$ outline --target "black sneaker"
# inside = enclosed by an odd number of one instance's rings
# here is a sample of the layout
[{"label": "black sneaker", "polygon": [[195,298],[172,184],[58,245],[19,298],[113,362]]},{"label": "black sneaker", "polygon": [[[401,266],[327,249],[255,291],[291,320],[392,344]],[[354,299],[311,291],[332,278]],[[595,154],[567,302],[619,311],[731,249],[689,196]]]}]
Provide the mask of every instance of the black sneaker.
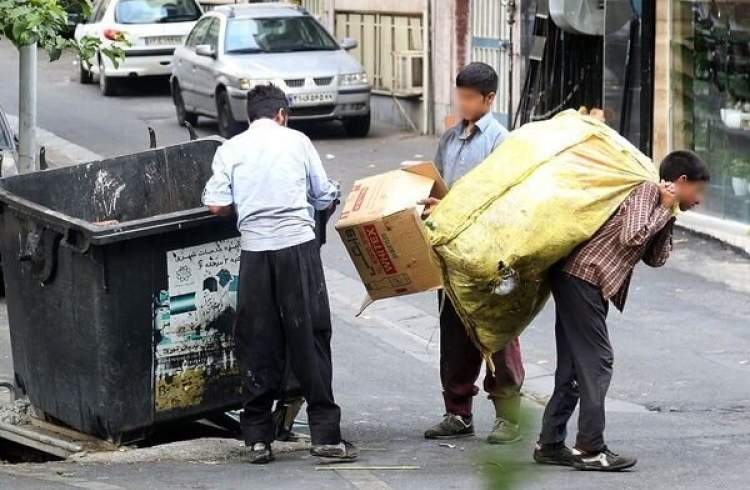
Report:
[{"label": "black sneaker", "polygon": [[310,450],[311,455],[321,458],[321,462],[351,462],[357,460],[359,455],[359,450],[352,444],[343,440],[339,444],[333,445],[313,445]]},{"label": "black sneaker", "polygon": [[446,414],[441,422],[426,431],[424,435],[425,439],[451,439],[474,436],[474,430],[472,417],[464,417],[453,414]]},{"label": "black sneaker", "polygon": [[595,453],[590,453],[582,452],[577,456],[573,466],[578,470],[591,471],[612,471],[610,472],[621,471],[633,467],[637,462],[636,458],[618,455],[605,447],[601,452]]},{"label": "black sneaker", "polygon": [[252,445],[250,450],[249,459],[251,464],[266,464],[271,462],[275,459],[270,444],[263,442],[257,442]]},{"label": "black sneaker", "polygon": [[536,447],[533,454],[533,458],[536,463],[541,464],[573,467],[577,458],[573,451],[564,445],[564,443],[554,444],[543,444],[537,443]]}]

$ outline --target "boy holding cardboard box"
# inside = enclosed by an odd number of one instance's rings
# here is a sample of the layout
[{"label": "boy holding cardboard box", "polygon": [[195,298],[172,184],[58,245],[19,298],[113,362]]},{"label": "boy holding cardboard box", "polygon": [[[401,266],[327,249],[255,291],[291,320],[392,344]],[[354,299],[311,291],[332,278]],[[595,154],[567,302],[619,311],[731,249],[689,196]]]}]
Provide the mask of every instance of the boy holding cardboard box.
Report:
[{"label": "boy holding cardboard box", "polygon": [[[441,139],[435,162],[446,183],[450,186],[483,161],[501,144],[508,131],[493,117],[492,108],[498,85],[498,76],[491,66],[482,63],[470,63],[456,77],[456,95],[461,122],[446,132]],[[444,296],[440,315],[441,351],[441,377],[446,413],[441,421],[424,433],[427,439],[449,439],[475,435],[472,417],[472,400],[479,390],[476,384],[483,362],[481,352],[473,343],[448,297]],[[493,430],[487,440],[494,444],[512,443],[520,439],[519,421],[520,391],[525,374],[522,362],[519,339],[515,339],[505,349],[494,354],[493,359],[496,370],[494,375],[488,371],[484,380],[484,387],[496,407],[496,419]],[[425,214],[429,214],[430,208],[440,201],[430,197],[421,203],[428,206]]]}]

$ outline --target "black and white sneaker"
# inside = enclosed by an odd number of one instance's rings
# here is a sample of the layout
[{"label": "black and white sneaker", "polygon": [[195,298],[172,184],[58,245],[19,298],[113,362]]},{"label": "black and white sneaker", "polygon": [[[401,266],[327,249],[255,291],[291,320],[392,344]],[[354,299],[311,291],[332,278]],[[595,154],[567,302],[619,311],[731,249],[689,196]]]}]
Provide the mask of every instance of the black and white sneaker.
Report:
[{"label": "black and white sneaker", "polygon": [[601,452],[593,453],[580,452],[580,454],[576,455],[576,459],[573,465],[575,469],[586,471],[605,471],[610,472],[621,471],[633,467],[637,462],[636,458],[616,454],[605,447]]},{"label": "black and white sneaker", "polygon": [[426,431],[424,435],[425,439],[453,439],[474,436],[474,427],[471,417],[464,417],[449,413],[444,415],[443,419],[438,423]]},{"label": "black and white sneaker", "polygon": [[321,458],[321,462],[327,463],[340,462],[352,462],[358,459],[359,455],[359,449],[351,443],[342,440],[339,444],[331,445],[312,445],[310,452],[313,456]]},{"label": "black and white sneaker", "polygon": [[537,443],[533,456],[534,461],[539,464],[573,467],[576,460],[580,453],[576,450],[575,452],[569,448],[563,443],[555,444],[543,444]]},{"label": "black and white sneaker", "polygon": [[251,464],[266,464],[271,462],[275,459],[270,444],[263,442],[257,442],[251,445],[251,449],[249,455],[249,460]]}]

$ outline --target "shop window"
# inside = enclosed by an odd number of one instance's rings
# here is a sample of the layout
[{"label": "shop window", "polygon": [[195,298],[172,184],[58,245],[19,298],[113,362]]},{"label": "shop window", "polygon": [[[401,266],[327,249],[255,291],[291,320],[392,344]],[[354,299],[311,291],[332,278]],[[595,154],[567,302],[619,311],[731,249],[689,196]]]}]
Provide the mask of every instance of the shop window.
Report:
[{"label": "shop window", "polygon": [[672,36],[671,45],[672,149],[690,148],[701,155],[711,167],[712,175],[711,191],[703,208],[704,212],[750,224],[750,3],[743,1],[698,1],[688,2],[673,0],[672,5]]}]

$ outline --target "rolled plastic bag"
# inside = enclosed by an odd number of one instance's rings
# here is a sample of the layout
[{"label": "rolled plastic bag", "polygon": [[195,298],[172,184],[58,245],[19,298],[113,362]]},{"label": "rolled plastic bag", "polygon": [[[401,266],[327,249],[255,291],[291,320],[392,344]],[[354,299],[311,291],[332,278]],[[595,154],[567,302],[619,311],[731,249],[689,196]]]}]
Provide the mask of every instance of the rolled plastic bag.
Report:
[{"label": "rolled plastic bag", "polygon": [[435,260],[440,264],[444,277],[444,287],[471,338],[491,365],[491,355],[502,349],[525,329],[544,306],[549,296],[548,270],[596,232],[618,208],[634,188],[645,181],[658,182],[658,174],[652,161],[631,144],[602,122],[571,110],[546,121],[528,124],[515,131],[482,163],[460,180],[434,210],[426,224]]}]

